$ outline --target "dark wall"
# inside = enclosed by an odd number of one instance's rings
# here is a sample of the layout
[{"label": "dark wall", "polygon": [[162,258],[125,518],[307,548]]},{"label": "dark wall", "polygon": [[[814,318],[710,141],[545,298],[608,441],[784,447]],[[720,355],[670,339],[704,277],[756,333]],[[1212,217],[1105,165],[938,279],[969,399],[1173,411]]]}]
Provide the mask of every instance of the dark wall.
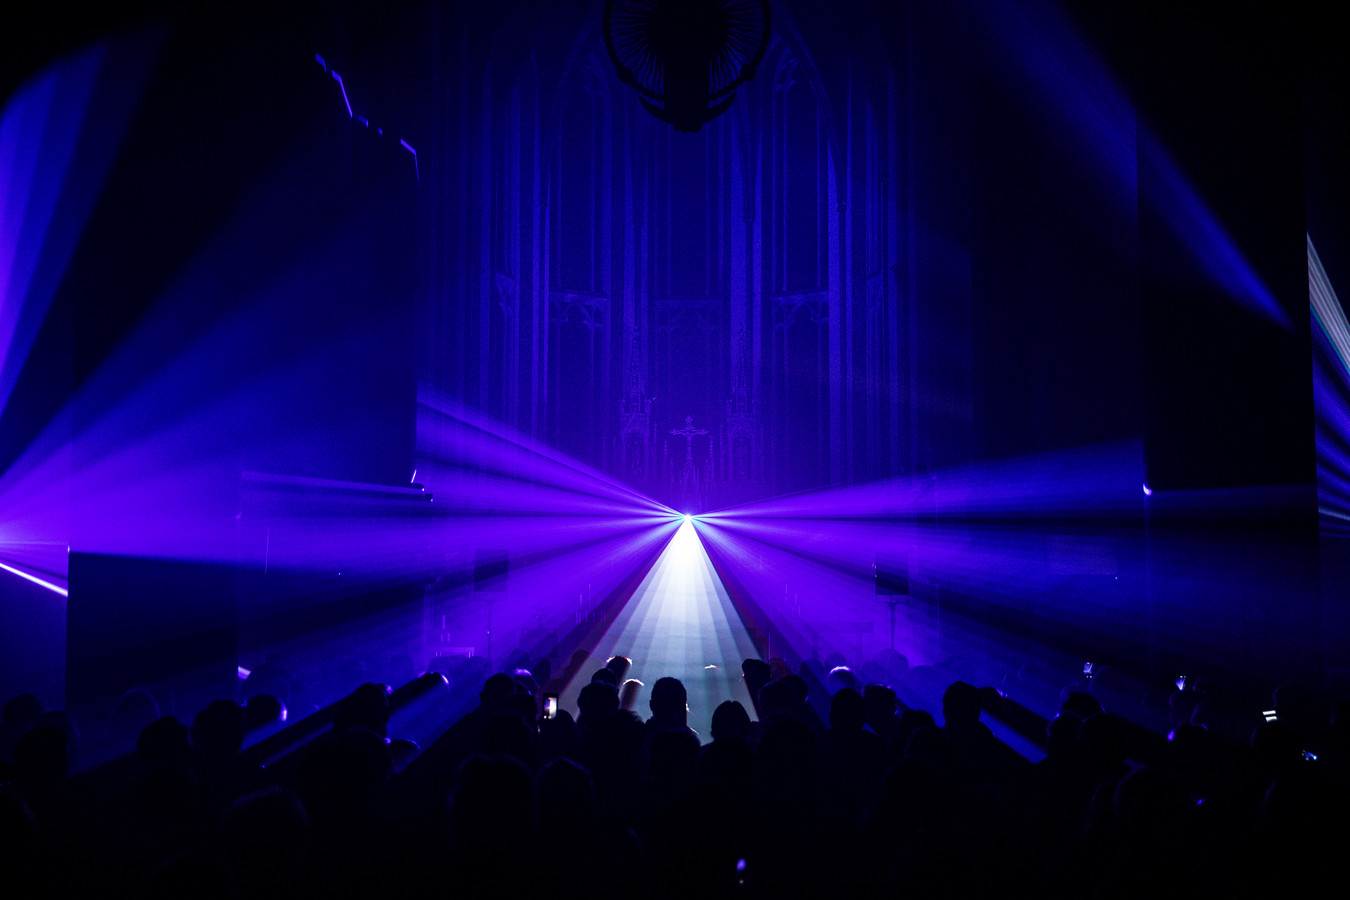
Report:
[{"label": "dark wall", "polygon": [[[1178,10],[1167,4],[1146,4],[1142,23],[1138,93],[1141,118],[1156,131],[1159,149],[1140,153],[1140,235],[1143,309],[1148,351],[1148,423],[1146,450],[1150,486],[1161,489],[1306,483],[1315,478],[1300,105],[1301,31],[1293,13],[1252,5],[1229,8],[1219,17],[1209,8]],[[1238,255],[1227,257],[1219,246],[1198,253],[1187,249],[1204,236],[1175,204],[1167,164],[1173,160]],[[1248,290],[1235,280],[1248,265],[1256,281]],[[1264,288],[1271,306],[1263,310],[1256,300]]]},{"label": "dark wall", "polygon": [[992,4],[975,12],[978,74],[974,81],[972,192],[972,278],[976,309],[972,328],[977,424],[983,458],[1005,458],[1139,437],[1143,429],[1142,355],[1138,295],[1138,235],[1133,107],[1128,102],[1131,51],[1137,39],[1124,3],[1076,4],[1090,15],[1070,17],[1071,6]]},{"label": "dark wall", "polygon": [[[120,470],[108,447],[121,447],[154,492],[145,502],[106,504],[95,495],[75,497],[68,630],[69,706],[95,709],[142,677],[199,681],[192,668],[209,665],[209,685],[233,674],[237,627],[232,529],[237,528],[241,472],[257,471],[380,484],[406,484],[411,474],[416,382],[414,332],[418,172],[392,127],[381,136],[379,110],[358,107],[369,128],[348,114],[339,83],[315,60],[315,41],[278,20],[223,23],[182,20],[166,28],[154,69],[53,306],[73,322],[74,468],[116,477]],[[177,546],[162,551],[149,536],[177,530]],[[144,547],[122,540],[127,534],[148,536]],[[160,557],[212,560],[200,565]]]},{"label": "dark wall", "polygon": [[64,598],[42,587],[4,572],[0,582],[0,606],[5,634],[0,661],[0,694],[6,701],[20,693],[33,693],[46,709],[62,708],[65,694],[65,656],[66,604]]}]

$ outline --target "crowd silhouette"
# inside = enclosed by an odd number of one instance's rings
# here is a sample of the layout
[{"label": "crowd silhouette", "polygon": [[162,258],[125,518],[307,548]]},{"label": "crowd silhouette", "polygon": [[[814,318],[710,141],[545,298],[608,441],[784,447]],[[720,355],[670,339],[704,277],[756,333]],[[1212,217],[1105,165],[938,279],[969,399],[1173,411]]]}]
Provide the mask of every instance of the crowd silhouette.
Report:
[{"label": "crowd silhouette", "polygon": [[[1343,885],[1344,804],[1350,780],[1350,706],[1327,708],[1298,685],[1282,685],[1271,698],[1276,711],[1238,741],[1213,724],[1223,698],[1204,685],[1172,694],[1165,736],[1104,707],[1088,682],[1069,682],[1054,717],[1043,719],[992,688],[951,681],[933,713],[904,700],[925,677],[895,654],[868,668],[746,659],[740,671],[754,708],[727,700],[713,711],[708,736],[688,727],[686,684],[665,676],[646,688],[622,656],[598,664],[579,651],[563,669],[519,655],[500,673],[479,658],[433,659],[431,670],[399,686],[367,682],[321,707],[277,664],[262,667],[242,685],[246,701],[219,699],[182,722],[154,686],[130,689],[98,728],[84,728],[23,693],[4,704],[0,740],[0,894],[6,897],[522,897],[624,891],[647,897],[979,897],[1271,896]],[[583,678],[576,710],[544,711],[542,699]],[[995,734],[1030,734],[1044,755],[1033,762]]]}]

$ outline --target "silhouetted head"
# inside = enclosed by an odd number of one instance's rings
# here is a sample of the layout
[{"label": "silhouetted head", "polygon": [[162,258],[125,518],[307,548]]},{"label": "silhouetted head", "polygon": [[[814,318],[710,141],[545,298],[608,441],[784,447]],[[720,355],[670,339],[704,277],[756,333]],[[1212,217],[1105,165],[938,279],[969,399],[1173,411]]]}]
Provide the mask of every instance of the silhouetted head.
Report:
[{"label": "silhouetted head", "polygon": [[967,729],[979,721],[981,709],[979,691],[968,683],[958,681],[951,684],[943,694],[943,711],[944,725],[949,728]]},{"label": "silhouetted head", "polygon": [[626,710],[636,711],[641,690],[644,686],[643,682],[635,678],[625,679],[620,688],[619,693],[621,707]]},{"label": "silhouetted head", "polygon": [[902,756],[907,741],[910,735],[919,728],[931,726],[935,728],[936,724],[934,717],[927,710],[912,708],[906,708],[899,717],[899,726],[893,739],[896,743],[893,749],[900,751],[898,755]]},{"label": "silhouetted head", "polygon": [[338,702],[333,712],[333,727],[335,731],[345,731],[351,728],[364,728],[382,736],[386,736],[390,712],[389,707],[390,688],[386,685],[372,682],[363,684],[349,695]]},{"label": "silhouetted head", "polygon": [[918,760],[930,768],[942,771],[949,771],[951,763],[951,751],[950,742],[940,729],[932,726],[924,726],[916,729],[908,737],[904,755],[906,760]]},{"label": "silhouetted head", "polygon": [[384,738],[367,729],[353,728],[322,741],[302,760],[298,778],[299,792],[305,806],[315,817],[316,821],[370,815],[377,809],[382,787],[394,774],[393,761]]},{"label": "silhouetted head", "polygon": [[414,740],[403,738],[388,739],[388,748],[391,760],[396,774],[403,771],[421,752],[420,746]]},{"label": "silhouetted head", "polygon": [[714,742],[731,738],[747,739],[750,731],[751,723],[749,715],[741,703],[733,700],[726,700],[719,704],[713,714],[711,722],[711,735]]},{"label": "silhouetted head", "polygon": [[516,686],[517,693],[523,693],[532,696],[537,693],[539,685],[534,675],[528,668],[522,667],[516,667],[512,672],[512,679]]},{"label": "silhouetted head", "polygon": [[501,712],[514,714],[527,723],[533,723],[538,712],[538,707],[533,696],[523,692],[517,692],[508,697],[499,708]]},{"label": "silhouetted head", "polygon": [[229,700],[218,700],[211,703],[195,716],[191,730],[191,735],[194,746],[203,752],[213,756],[231,756],[239,753],[243,740],[242,709],[236,702]]},{"label": "silhouetted head", "polygon": [[799,675],[795,674],[787,674],[781,680],[792,690],[796,706],[803,704],[807,701],[809,694],[809,687],[806,679]]},{"label": "silhouetted head", "polygon": [[509,672],[522,668],[528,669],[529,665],[529,655],[528,651],[519,648],[508,653],[505,659],[503,670]]},{"label": "silhouetted head", "polygon": [[555,718],[537,720],[538,734],[537,744],[539,759],[549,760],[564,756],[571,757],[576,754],[580,740],[577,725],[570,711],[560,708]]},{"label": "silhouetted head", "polygon": [[149,767],[171,762],[186,762],[190,754],[189,728],[172,716],[165,716],[146,726],[137,738],[137,754],[143,765]]},{"label": "silhouetted head", "polygon": [[1049,721],[1046,726],[1047,746],[1047,756],[1056,759],[1064,758],[1072,755],[1081,722],[1075,716],[1066,714],[1059,714]]},{"label": "silhouetted head", "polygon": [[141,730],[161,716],[158,705],[153,696],[147,689],[138,687],[125,691],[108,717],[106,736],[109,749],[124,751],[134,743]]},{"label": "silhouetted head", "polygon": [[254,666],[242,685],[245,693],[252,695],[264,693],[276,696],[284,701],[299,699],[297,694],[292,694],[292,676],[284,661],[270,657],[258,665]]},{"label": "silhouetted head", "polygon": [[614,673],[617,679],[621,684],[632,667],[632,660],[625,656],[617,655],[610,658],[606,663],[605,667]]},{"label": "silhouetted head", "polygon": [[243,726],[246,733],[270,726],[284,723],[287,718],[287,709],[280,699],[270,694],[259,694],[250,698],[246,703],[243,710]]},{"label": "silhouetted head", "polygon": [[894,690],[884,684],[870,684],[864,689],[863,696],[867,711],[868,722],[875,728],[894,717],[897,705],[897,698]]},{"label": "silhouetted head", "polygon": [[68,772],[68,746],[66,733],[58,727],[50,725],[37,725],[18,738],[14,745],[13,759],[16,781],[23,784],[49,789],[63,782]]},{"label": "silhouetted head", "polygon": [[487,678],[479,695],[480,705],[485,708],[494,710],[502,705],[508,697],[515,693],[516,687],[514,682],[510,676],[503,673],[496,673]]},{"label": "silhouetted head", "polygon": [[583,687],[578,697],[578,706],[579,712],[578,727],[584,730],[596,727],[619,709],[619,700],[617,691],[614,686],[604,681],[595,681]]},{"label": "silhouetted head", "polygon": [[47,710],[40,714],[33,724],[34,728],[45,726],[51,726],[60,730],[65,735],[67,759],[73,758],[79,743],[79,732],[74,722],[65,711],[59,710]]},{"label": "silhouetted head", "polygon": [[856,692],[858,688],[858,681],[856,676],[850,668],[840,664],[830,670],[826,679],[826,689],[831,695],[844,688],[852,689]]},{"label": "silhouetted head", "polygon": [[866,723],[866,709],[863,698],[854,689],[845,687],[836,692],[831,699],[829,714],[830,728],[834,731],[844,733],[857,733],[862,731]]},{"label": "silhouetted head", "polygon": [[759,697],[759,706],[762,717],[766,719],[775,713],[786,712],[796,707],[796,694],[788,683],[781,678],[764,684],[760,690]]},{"label": "silhouetted head", "polygon": [[658,679],[652,688],[649,706],[654,718],[684,723],[687,712],[687,692],[682,682],[676,678],[667,676]]},{"label": "silhouetted head", "polygon": [[769,664],[760,659],[752,658],[743,659],[741,668],[743,676],[748,684],[761,686],[770,680],[771,672]]},{"label": "silhouetted head", "polygon": [[602,667],[594,672],[591,678],[591,682],[601,682],[609,684],[617,689],[620,680],[613,670],[607,667]]},{"label": "silhouetted head", "polygon": [[578,648],[573,653],[566,668],[568,672],[574,673],[580,671],[589,658],[589,652],[583,648]]},{"label": "silhouetted head", "polygon": [[1177,725],[1183,723],[1189,723],[1194,712],[1201,699],[1197,691],[1189,690],[1179,690],[1171,693],[1168,700],[1169,712],[1169,725]]}]

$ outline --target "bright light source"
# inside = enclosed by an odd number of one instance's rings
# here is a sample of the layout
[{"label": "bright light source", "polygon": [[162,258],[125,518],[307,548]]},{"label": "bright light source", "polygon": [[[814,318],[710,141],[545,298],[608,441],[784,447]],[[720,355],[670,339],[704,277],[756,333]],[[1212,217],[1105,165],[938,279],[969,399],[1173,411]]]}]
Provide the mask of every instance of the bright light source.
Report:
[{"label": "bright light source", "polygon": [[22,578],[60,595],[64,597],[68,597],[68,590],[59,586],[13,567],[0,562],[0,569],[10,572]]},{"label": "bright light source", "polygon": [[[748,709],[753,707],[744,681],[739,676],[739,662],[758,653],[702,542],[698,527],[676,525],[659,557],[591,649],[593,660],[621,654],[634,660],[630,675],[651,685],[658,677],[669,676],[679,679],[687,689],[688,725],[703,736],[709,733],[712,713],[722,701],[735,699]],[[562,707],[575,709],[575,698],[588,680],[583,676],[572,681],[559,699]],[[695,518],[672,510],[670,524]]]},{"label": "bright light source", "polygon": [[683,517],[683,524],[687,524],[691,522],[691,516],[686,513]]}]

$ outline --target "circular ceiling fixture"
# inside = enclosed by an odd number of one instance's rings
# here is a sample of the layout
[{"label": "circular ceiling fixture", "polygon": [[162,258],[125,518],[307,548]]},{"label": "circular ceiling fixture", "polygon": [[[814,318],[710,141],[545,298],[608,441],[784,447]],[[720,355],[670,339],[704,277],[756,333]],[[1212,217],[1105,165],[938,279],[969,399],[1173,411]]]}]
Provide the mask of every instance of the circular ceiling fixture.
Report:
[{"label": "circular ceiling fixture", "polygon": [[678,131],[694,132],[730,107],[736,88],[754,77],[768,47],[770,16],[768,0],[606,0],[603,23],[606,48],[622,82],[635,88],[644,107],[657,118],[672,125]]}]

